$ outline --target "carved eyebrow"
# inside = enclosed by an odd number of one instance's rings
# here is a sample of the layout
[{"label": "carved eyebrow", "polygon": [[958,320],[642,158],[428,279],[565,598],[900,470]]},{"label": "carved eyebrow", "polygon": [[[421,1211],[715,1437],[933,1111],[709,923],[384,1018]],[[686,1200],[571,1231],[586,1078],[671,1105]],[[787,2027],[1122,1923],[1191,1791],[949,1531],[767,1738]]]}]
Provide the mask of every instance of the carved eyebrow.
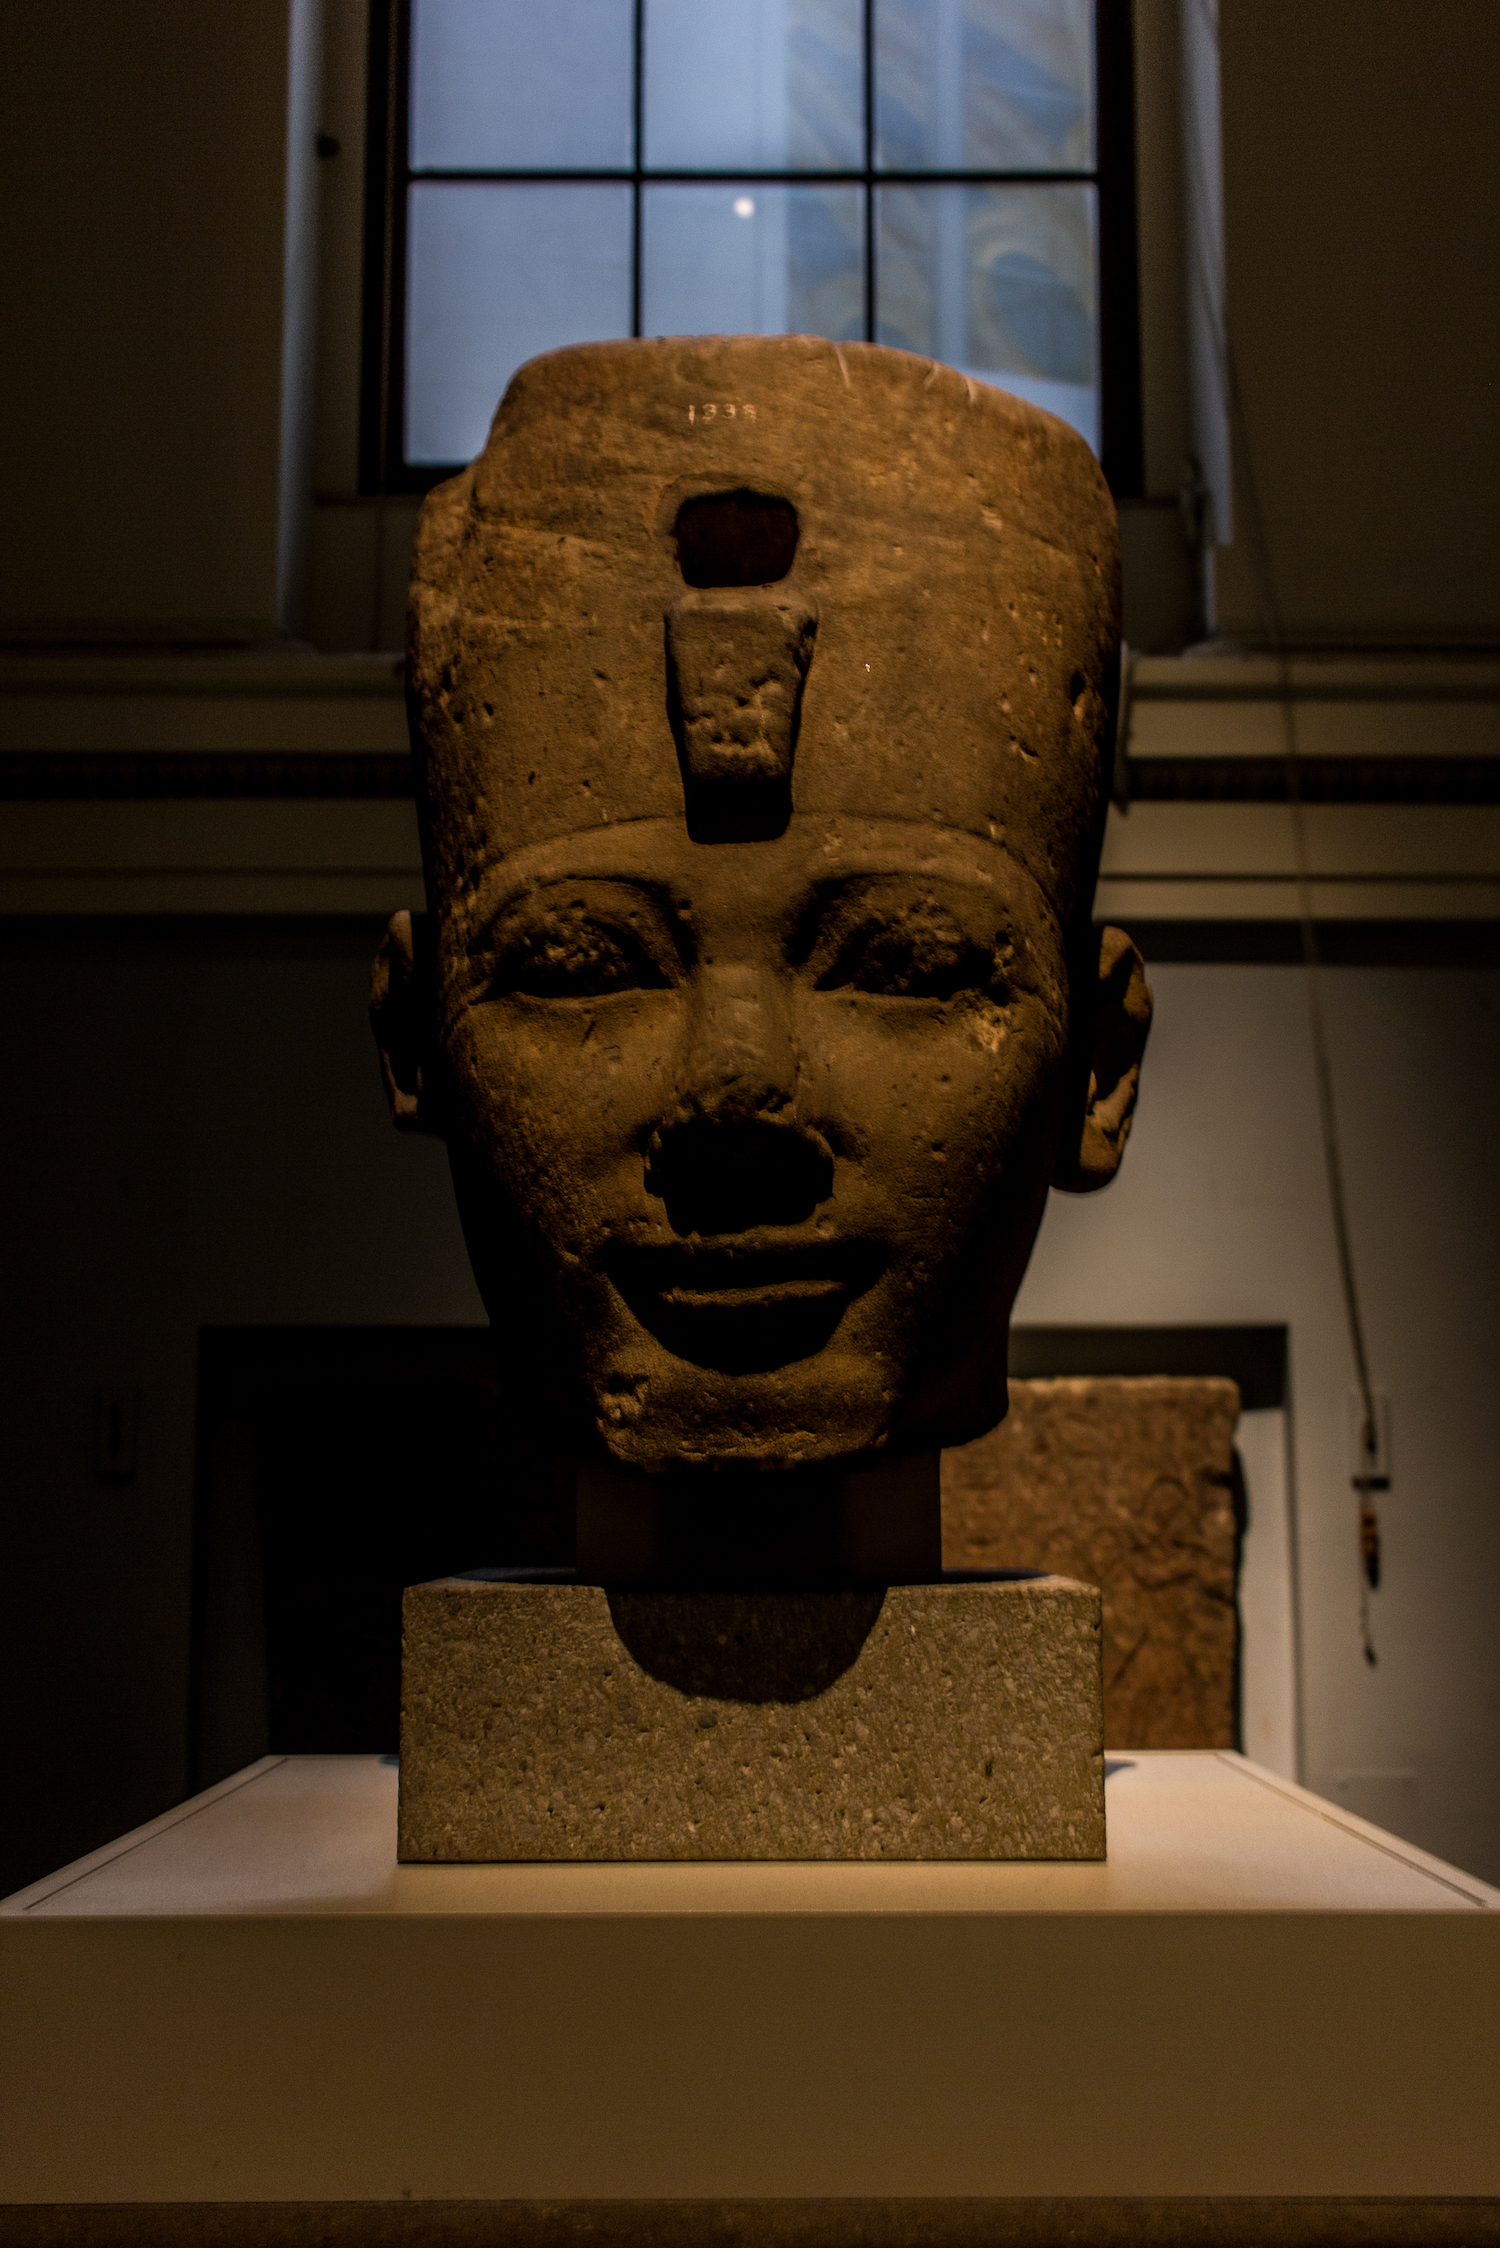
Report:
[{"label": "carved eyebrow", "polygon": [[[603,823],[600,827],[549,837],[512,849],[491,837],[465,868],[456,869],[454,885],[458,893],[449,907],[455,922],[489,924],[520,897],[558,881],[617,882],[653,892],[667,911],[682,911],[682,899],[649,866],[590,863],[596,849],[602,858],[641,843],[641,831],[665,825],[680,827],[680,821],[666,822],[655,816]],[[659,860],[661,854],[641,850],[641,857]]]},{"label": "carved eyebrow", "polygon": [[816,891],[831,892],[862,884],[891,881],[929,884],[1004,899],[1004,886],[988,875],[965,867],[926,859],[907,865],[892,864],[889,859],[872,859],[868,864],[852,859],[837,868],[826,869],[813,876],[808,885],[809,895]]},{"label": "carved eyebrow", "polygon": [[819,875],[810,882],[795,910],[791,956],[799,962],[809,955],[822,921],[840,900],[894,884],[929,887],[940,906],[946,895],[958,890],[991,906],[1007,924],[1015,911],[1002,886],[980,876],[927,866],[908,868],[886,866],[854,867]]},{"label": "carved eyebrow", "polygon": [[[925,880],[996,898],[1002,911],[1017,929],[1030,928],[1038,918],[1064,942],[1068,935],[1055,904],[1036,876],[1002,836],[981,837],[966,830],[953,830],[912,819],[866,821],[852,814],[840,821],[849,831],[835,849],[822,852],[825,870],[813,879],[837,887],[879,878]],[[866,839],[865,830],[877,828],[885,837],[910,839],[911,860],[900,864],[901,845],[892,840]],[[985,870],[981,870],[972,854],[976,844],[983,852]]]},{"label": "carved eyebrow", "polygon": [[506,917],[535,903],[545,906],[551,893],[605,888],[638,892],[665,924],[684,967],[691,967],[697,955],[697,940],[690,912],[668,884],[655,877],[638,873],[595,870],[521,878],[508,885],[478,919],[466,949],[471,957],[487,949]]},{"label": "carved eyebrow", "polygon": [[670,886],[657,877],[637,871],[576,867],[557,874],[545,873],[518,880],[502,900],[502,905],[539,895],[555,889],[589,884],[639,891],[664,911],[671,913],[679,910],[679,902],[673,896]]}]

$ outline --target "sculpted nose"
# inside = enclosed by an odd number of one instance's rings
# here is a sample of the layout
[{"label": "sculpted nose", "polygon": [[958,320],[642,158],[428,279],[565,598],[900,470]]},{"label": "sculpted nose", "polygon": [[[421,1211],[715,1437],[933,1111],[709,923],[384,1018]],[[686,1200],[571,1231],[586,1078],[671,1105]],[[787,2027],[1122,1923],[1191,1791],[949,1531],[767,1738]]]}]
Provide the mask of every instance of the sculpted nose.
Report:
[{"label": "sculpted nose", "polygon": [[803,1126],[753,1117],[732,1121],[710,1114],[673,1121],[658,1133],[647,1162],[646,1190],[662,1198],[674,1233],[710,1236],[803,1223],[832,1191],[833,1156],[821,1136]]},{"label": "sculpted nose", "polygon": [[660,1124],[647,1153],[646,1190],[664,1201],[669,1223],[677,1234],[715,1235],[804,1222],[833,1189],[833,1156],[824,1138],[795,1115],[799,1072],[779,996],[730,971],[709,976],[675,1106]]}]

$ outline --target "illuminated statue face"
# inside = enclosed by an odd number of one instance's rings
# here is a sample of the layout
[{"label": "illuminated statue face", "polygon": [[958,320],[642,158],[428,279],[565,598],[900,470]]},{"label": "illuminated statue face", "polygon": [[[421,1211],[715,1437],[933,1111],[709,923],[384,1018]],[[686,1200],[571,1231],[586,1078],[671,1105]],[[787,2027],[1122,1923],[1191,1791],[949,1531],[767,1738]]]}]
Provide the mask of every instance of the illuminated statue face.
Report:
[{"label": "illuminated statue face", "polygon": [[399,1117],[443,1131],[477,1276],[517,1395],[534,1400],[562,1449],[602,1448],[626,1467],[833,1460],[965,1441],[1004,1412],[1007,1321],[1051,1184],[1100,1185],[1119,1161],[1150,1007],[1134,952],[1113,932],[1101,952],[1087,925],[1101,814],[1117,578],[1112,511],[1087,448],[1050,418],[906,354],[795,338],[585,346],[535,363],[513,382],[481,461],[428,502],[414,578],[412,680],[434,938],[422,960],[399,916],[377,975],[377,1019]]}]

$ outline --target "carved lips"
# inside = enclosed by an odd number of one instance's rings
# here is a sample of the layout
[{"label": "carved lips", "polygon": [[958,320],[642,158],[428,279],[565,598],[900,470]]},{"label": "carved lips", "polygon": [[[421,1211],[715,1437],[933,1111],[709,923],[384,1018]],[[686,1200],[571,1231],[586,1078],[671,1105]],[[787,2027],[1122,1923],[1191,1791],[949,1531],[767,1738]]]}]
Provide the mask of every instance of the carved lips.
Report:
[{"label": "carved lips", "polygon": [[870,1242],[777,1244],[760,1235],[730,1245],[693,1243],[617,1248],[608,1265],[610,1278],[639,1322],[676,1356],[727,1372],[758,1372],[814,1355],[827,1345],[850,1302],[874,1283],[886,1259]]}]

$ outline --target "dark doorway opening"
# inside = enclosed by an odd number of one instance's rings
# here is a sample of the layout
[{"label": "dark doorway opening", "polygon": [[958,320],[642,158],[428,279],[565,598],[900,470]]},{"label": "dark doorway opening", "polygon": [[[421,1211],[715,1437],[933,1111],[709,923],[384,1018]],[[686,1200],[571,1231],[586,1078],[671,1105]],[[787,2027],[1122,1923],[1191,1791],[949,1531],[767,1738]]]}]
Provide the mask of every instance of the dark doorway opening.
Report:
[{"label": "dark doorway opening", "polygon": [[401,1594],[407,1585],[477,1566],[557,1565],[571,1562],[572,1501],[543,1457],[508,1426],[500,1406],[491,1336],[485,1328],[370,1328],[346,1329],[207,1329],[200,1335],[190,1785],[199,1790],[266,1753],[391,1753],[398,1740]]}]

